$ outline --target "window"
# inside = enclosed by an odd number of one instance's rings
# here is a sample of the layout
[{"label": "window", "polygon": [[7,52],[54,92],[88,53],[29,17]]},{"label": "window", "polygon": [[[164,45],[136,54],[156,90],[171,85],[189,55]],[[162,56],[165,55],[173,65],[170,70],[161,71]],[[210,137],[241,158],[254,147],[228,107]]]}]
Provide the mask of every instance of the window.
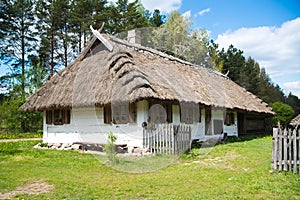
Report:
[{"label": "window", "polygon": [[110,103],[108,106],[107,104],[104,108],[104,123],[106,124],[110,124],[112,121],[111,107]]},{"label": "window", "polygon": [[218,134],[222,134],[223,132],[223,120],[220,120],[217,119],[213,120],[214,129],[214,133],[215,135]]},{"label": "window", "polygon": [[192,103],[181,103],[181,122],[188,124],[198,123],[201,122],[201,111],[198,104]]},{"label": "window", "polygon": [[49,110],[47,111],[46,112],[46,124],[52,124],[57,125],[70,124],[70,110]]},{"label": "window", "polygon": [[205,135],[212,135],[212,119],[211,121],[212,116],[211,109],[207,108],[205,111]]},{"label": "window", "polygon": [[235,122],[234,117],[234,113],[232,112],[226,112],[224,123],[226,126],[234,125]]},{"label": "window", "polygon": [[[117,103],[119,104],[114,104],[111,109],[112,109],[113,123],[118,124],[135,123],[136,121],[136,104],[134,103],[129,104],[127,103]],[[108,118],[108,116],[105,116],[105,118]]]},{"label": "window", "polygon": [[53,111],[51,110],[47,110],[46,113],[46,124],[52,124],[53,115]]},{"label": "window", "polygon": [[151,104],[150,102],[149,117],[149,122],[156,123],[172,123],[172,104],[164,103],[166,104],[161,104],[153,102]]}]

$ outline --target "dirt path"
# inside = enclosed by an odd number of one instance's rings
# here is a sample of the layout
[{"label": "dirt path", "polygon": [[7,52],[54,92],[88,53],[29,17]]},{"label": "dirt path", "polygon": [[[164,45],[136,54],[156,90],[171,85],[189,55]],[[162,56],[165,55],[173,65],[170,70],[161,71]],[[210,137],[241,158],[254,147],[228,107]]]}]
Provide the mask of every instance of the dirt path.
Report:
[{"label": "dirt path", "polygon": [[[15,197],[16,195],[25,194],[31,195],[43,193],[50,192],[50,191],[55,189],[54,185],[51,185],[45,182],[39,181],[35,181],[37,182],[32,182],[34,183],[24,185],[17,188],[13,191],[5,193],[4,194],[0,193],[0,199],[10,199]],[[17,199],[19,199],[18,197]]]},{"label": "dirt path", "polygon": [[42,140],[42,138],[19,138],[15,139],[0,139],[0,142],[12,142],[25,141],[29,141]]}]

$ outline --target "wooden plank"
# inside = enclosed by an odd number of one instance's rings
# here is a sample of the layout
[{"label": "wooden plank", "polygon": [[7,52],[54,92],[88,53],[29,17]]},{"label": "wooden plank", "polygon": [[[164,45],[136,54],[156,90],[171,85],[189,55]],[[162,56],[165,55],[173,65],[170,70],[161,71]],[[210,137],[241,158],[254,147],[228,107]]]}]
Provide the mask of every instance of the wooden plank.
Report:
[{"label": "wooden plank", "polygon": [[282,129],[279,128],[278,131],[279,129],[279,136],[278,134],[279,138],[278,136],[279,141],[278,150],[279,156],[278,160],[279,164],[278,165],[280,166],[278,167],[280,172],[282,169],[282,151],[283,151],[282,149],[283,133]]},{"label": "wooden plank", "polygon": [[294,129],[293,132],[293,173],[295,173],[296,175],[297,171],[297,136],[296,129]]},{"label": "wooden plank", "polygon": [[298,164],[298,171],[300,176],[300,127],[299,130],[297,126],[296,128],[296,132],[298,132],[298,136],[299,136],[298,138],[296,133],[296,136],[298,144],[297,154],[298,156],[297,162]]},{"label": "wooden plank", "polygon": [[273,150],[272,154],[273,168],[273,169],[277,169],[278,157],[278,128],[273,128],[273,147],[272,151]]},{"label": "wooden plank", "polygon": [[284,134],[283,136],[285,137],[283,138],[284,140],[283,153],[284,151],[283,159],[284,163],[283,168],[284,171],[287,171],[287,167],[288,153],[288,143],[287,139],[288,135],[286,127],[284,130]]},{"label": "wooden plank", "polygon": [[94,29],[93,28],[90,24],[90,28],[95,36],[99,39],[108,50],[111,51],[113,50],[113,46],[100,34],[100,32]]},{"label": "wooden plank", "polygon": [[175,154],[175,132],[174,134],[175,130],[174,132],[175,126],[173,126],[172,131],[172,135],[171,133],[172,139],[172,154]]},{"label": "wooden plank", "polygon": [[172,127],[171,124],[168,130],[168,153],[171,154],[172,153],[172,149],[171,144],[172,144],[171,139]]},{"label": "wooden plank", "polygon": [[288,164],[287,162],[288,166],[289,171],[292,171],[292,130],[289,129],[288,132]]}]

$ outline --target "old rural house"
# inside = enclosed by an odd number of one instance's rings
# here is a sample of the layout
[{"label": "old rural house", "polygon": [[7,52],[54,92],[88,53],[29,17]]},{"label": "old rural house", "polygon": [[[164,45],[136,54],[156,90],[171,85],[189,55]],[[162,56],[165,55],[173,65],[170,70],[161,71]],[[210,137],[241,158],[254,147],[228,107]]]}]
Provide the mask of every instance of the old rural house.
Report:
[{"label": "old rural house", "polygon": [[296,117],[291,120],[290,125],[293,126],[300,126],[300,115],[299,113]]},{"label": "old rural house", "polygon": [[221,133],[225,132],[229,135],[236,135],[264,131],[266,126],[266,119],[274,114],[269,106],[260,99],[233,82],[226,76],[220,73],[204,67],[195,65],[153,49],[142,46],[136,43],[119,39],[109,35],[103,35],[94,31],[95,36],[92,37],[87,46],[73,62],[59,72],[49,80],[34,94],[28,98],[22,109],[26,111],[40,111],[44,113],[43,136],[43,141],[50,143],[70,143],[78,141],[100,143],[105,143],[107,134],[111,131],[119,137],[116,143],[142,147],[143,127],[156,123],[189,124],[192,128],[192,139],[205,140],[214,137],[219,137]]}]

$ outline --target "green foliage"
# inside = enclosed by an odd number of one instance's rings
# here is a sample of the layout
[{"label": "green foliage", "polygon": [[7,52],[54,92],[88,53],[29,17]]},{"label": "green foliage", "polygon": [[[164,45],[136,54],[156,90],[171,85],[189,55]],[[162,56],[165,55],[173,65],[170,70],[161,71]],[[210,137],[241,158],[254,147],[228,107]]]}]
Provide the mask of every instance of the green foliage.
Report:
[{"label": "green foliage", "polygon": [[108,139],[107,143],[104,147],[104,149],[109,160],[111,164],[117,164],[119,161],[118,157],[117,159],[117,154],[116,147],[115,143],[117,139],[117,136],[115,135],[111,132],[108,135]]},{"label": "green foliage", "polygon": [[207,57],[208,53],[207,42],[209,38],[208,33],[204,30],[196,29],[198,30],[192,30],[191,27],[192,23],[191,19],[187,18],[182,15],[177,11],[170,12],[170,14],[166,22],[160,28],[153,31],[153,42],[154,48],[175,56],[192,63],[203,65],[208,65],[211,63],[206,61],[210,58]]},{"label": "green foliage", "polygon": [[294,115],[294,111],[292,107],[287,104],[280,102],[273,102],[275,103],[271,103],[270,105],[275,113],[276,113],[273,119],[276,123],[280,122],[281,125],[286,126],[290,121],[293,117]]},{"label": "green foliage", "polygon": [[0,127],[2,132],[8,132],[15,133],[20,132],[37,131],[37,130],[42,128],[42,117],[41,113],[35,112],[25,112],[20,109],[21,104],[24,102],[17,98],[16,99],[8,98],[5,101],[0,104]]},{"label": "green foliage", "polygon": [[294,110],[295,112],[294,117],[299,114],[300,114],[300,99],[296,96],[291,93],[289,93],[288,97],[286,99],[286,103],[290,105]]},{"label": "green foliage", "polygon": [[152,16],[148,11],[144,9],[141,3],[137,0],[129,3],[128,0],[119,0],[114,4],[109,4],[104,0],[94,1],[96,0],[75,0],[71,1],[67,0],[54,1],[50,0],[39,0],[35,1],[29,0],[6,0],[0,2],[0,15],[1,19],[0,34],[0,59],[8,58],[5,66],[11,70],[5,75],[0,77],[0,87],[6,89],[6,95],[0,94],[0,131],[9,132],[21,132],[34,131],[41,128],[42,115],[39,113],[27,113],[20,110],[19,108],[28,96],[36,91],[49,76],[53,76],[58,69],[68,64],[81,50],[81,46],[85,45],[90,36],[89,26],[93,25],[99,29],[103,21],[107,23],[104,32],[112,33],[139,27],[148,26],[158,26],[163,23],[163,17],[157,9]]},{"label": "green foliage", "polygon": [[277,102],[275,101],[285,102],[286,98],[282,90],[278,85],[274,85],[269,76],[266,72],[264,68],[260,68],[259,64],[252,58],[250,56],[247,60],[243,55],[243,51],[236,48],[232,45],[225,51],[224,47],[220,52],[214,50],[216,45],[212,43],[210,53],[214,62],[218,69],[221,64],[222,68],[222,73],[225,74],[232,80],[249,91],[261,98],[264,102],[268,103]]}]

